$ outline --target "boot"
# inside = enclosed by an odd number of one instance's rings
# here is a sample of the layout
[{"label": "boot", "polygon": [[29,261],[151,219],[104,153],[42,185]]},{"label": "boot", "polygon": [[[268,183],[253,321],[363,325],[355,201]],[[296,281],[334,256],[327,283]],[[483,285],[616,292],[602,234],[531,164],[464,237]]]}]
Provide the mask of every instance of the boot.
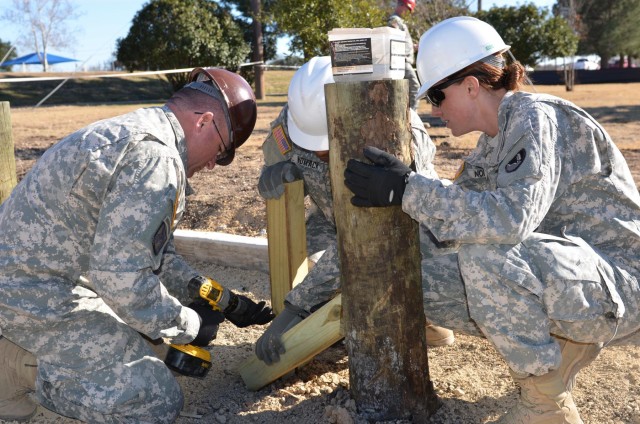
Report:
[{"label": "boot", "polygon": [[35,391],[35,382],[37,371],[37,366],[36,359],[32,354],[13,343],[4,337],[0,337],[0,420],[8,420],[25,421],[30,419],[36,411],[37,405],[30,397],[29,394]]},{"label": "boot", "polygon": [[511,374],[514,380],[520,387],[520,397],[517,404],[502,417],[497,423],[502,424],[583,424],[571,394],[567,389],[558,370],[555,370],[541,376],[522,375],[512,371]]},{"label": "boot", "polygon": [[603,343],[593,344],[578,343],[572,341],[554,336],[561,349],[562,359],[559,370],[563,381],[568,391],[571,392],[575,384],[577,374],[581,369],[586,367],[596,359],[603,347]]},{"label": "boot", "polygon": [[433,325],[434,324],[427,323],[426,328],[426,338],[427,346],[432,347],[436,347],[450,345],[454,343],[455,339],[454,334],[451,330]]}]

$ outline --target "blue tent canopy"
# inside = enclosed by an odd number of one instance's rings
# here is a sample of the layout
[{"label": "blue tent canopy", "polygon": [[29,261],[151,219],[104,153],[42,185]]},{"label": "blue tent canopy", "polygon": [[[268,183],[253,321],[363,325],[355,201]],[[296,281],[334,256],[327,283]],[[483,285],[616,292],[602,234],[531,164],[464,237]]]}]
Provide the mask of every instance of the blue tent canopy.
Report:
[{"label": "blue tent canopy", "polygon": [[[27,55],[19,57],[18,58],[0,63],[0,66],[6,66],[26,64],[26,65],[35,64],[42,64],[44,55],[41,53],[32,53]],[[79,61],[80,60],[55,55],[47,53],[46,55],[48,64],[55,64],[59,63]]]}]

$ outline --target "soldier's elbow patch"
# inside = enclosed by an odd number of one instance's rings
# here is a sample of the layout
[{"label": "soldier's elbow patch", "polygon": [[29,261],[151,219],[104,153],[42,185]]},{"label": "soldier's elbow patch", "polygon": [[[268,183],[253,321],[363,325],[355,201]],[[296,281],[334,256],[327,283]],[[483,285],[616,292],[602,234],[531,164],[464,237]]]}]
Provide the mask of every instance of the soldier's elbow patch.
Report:
[{"label": "soldier's elbow patch", "polygon": [[542,156],[539,144],[529,135],[521,138],[508,152],[502,159],[499,165],[497,184],[500,187],[507,187],[515,181],[531,178],[537,179],[541,178],[543,173],[542,166]]},{"label": "soldier's elbow patch", "polygon": [[156,256],[163,251],[169,239],[170,233],[170,221],[167,216],[162,222],[154,234],[151,243],[152,248],[154,256]]}]

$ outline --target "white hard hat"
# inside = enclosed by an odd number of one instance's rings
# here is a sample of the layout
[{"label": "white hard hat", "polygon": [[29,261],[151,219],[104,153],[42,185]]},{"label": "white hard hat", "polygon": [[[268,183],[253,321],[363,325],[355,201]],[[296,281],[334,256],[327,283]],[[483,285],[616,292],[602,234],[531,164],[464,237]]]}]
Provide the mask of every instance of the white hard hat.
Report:
[{"label": "white hard hat", "polygon": [[428,90],[439,81],[472,64],[484,58],[497,53],[503,53],[511,47],[505,44],[501,37],[492,26],[476,18],[464,16],[447,19],[432,27],[423,34],[420,39],[416,64],[417,71],[421,86],[417,94],[418,99],[423,98]]},{"label": "white hard hat", "polygon": [[316,151],[329,150],[328,131],[325,102],[324,85],[334,82],[330,56],[313,57],[295,72],[290,83],[288,91],[288,111],[287,124],[289,135],[295,144],[307,150]]}]

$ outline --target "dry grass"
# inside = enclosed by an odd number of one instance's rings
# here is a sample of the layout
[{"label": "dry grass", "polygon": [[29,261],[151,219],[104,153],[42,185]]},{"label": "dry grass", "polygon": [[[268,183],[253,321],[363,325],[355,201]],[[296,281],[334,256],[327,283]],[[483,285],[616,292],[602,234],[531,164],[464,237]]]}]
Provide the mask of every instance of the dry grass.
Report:
[{"label": "dry grass", "polygon": [[[79,106],[60,106],[33,108],[12,108],[12,120],[14,141],[17,151],[17,169],[19,178],[30,168],[34,161],[43,151],[62,137],[94,121],[122,114],[148,104],[119,104],[113,105]],[[537,92],[553,94],[571,101],[584,108],[601,122],[621,149],[634,151],[640,149],[640,141],[637,136],[640,132],[640,83],[616,84],[577,85],[573,92],[566,92],[564,86],[535,86]],[[266,98],[259,101],[258,118],[254,132],[246,146],[260,146],[269,131],[269,125],[278,115],[285,102],[288,84],[294,71],[268,71],[266,75]],[[456,165],[450,165],[450,160],[461,157],[474,147],[479,134],[473,133],[460,137],[452,137],[448,129],[435,126],[428,131],[437,145],[447,143],[447,160],[439,160],[442,167],[441,177],[451,178],[454,174]],[[421,102],[419,111],[420,115],[429,115],[431,108],[426,102]]]},{"label": "dry grass", "polygon": [[[584,109],[593,116],[604,126],[620,149],[637,149],[640,142],[635,134],[640,134],[640,83],[628,83],[626,84],[608,84],[576,85],[574,91],[568,93],[563,86],[535,86],[534,92],[551,94],[573,102]],[[428,132],[433,136],[444,136],[448,138],[448,142],[462,149],[470,149],[474,147],[479,134],[474,133],[459,137],[452,137],[447,128],[434,128]],[[430,106],[422,101],[419,111],[421,115],[430,113]]]}]

